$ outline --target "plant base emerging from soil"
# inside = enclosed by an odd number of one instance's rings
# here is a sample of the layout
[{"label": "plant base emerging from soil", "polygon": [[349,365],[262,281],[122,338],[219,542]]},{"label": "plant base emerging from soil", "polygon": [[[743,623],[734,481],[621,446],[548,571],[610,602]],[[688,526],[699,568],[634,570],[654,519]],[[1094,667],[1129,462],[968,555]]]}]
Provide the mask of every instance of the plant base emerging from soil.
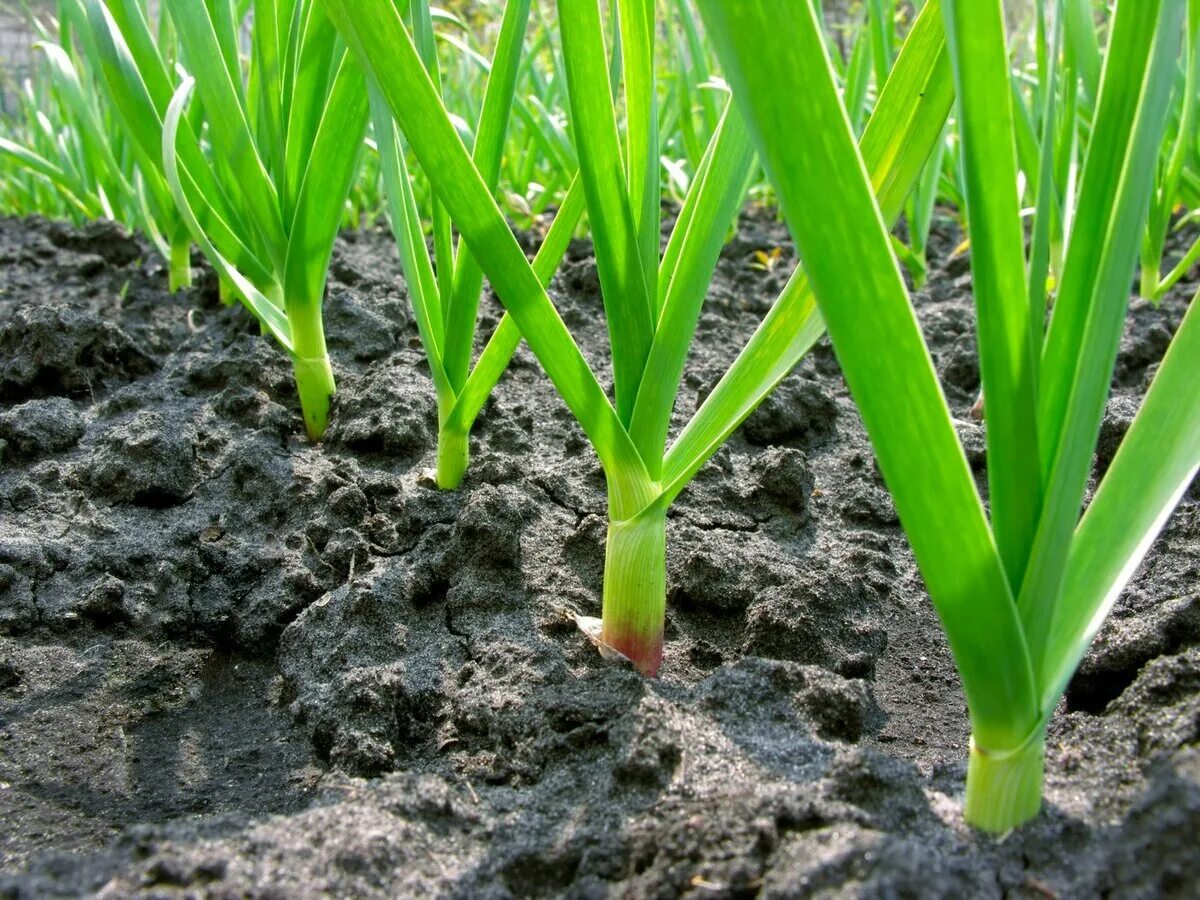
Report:
[{"label": "plant base emerging from soil", "polygon": [[329,410],[332,398],[336,392],[336,383],[332,366],[327,353],[322,353],[318,356],[306,358],[298,355],[293,356],[293,369],[307,434],[311,441],[320,441],[328,425]]},{"label": "plant base emerging from soil", "polygon": [[438,433],[436,464],[436,479],[438,486],[444,490],[453,490],[459,487],[469,466],[470,446],[470,438],[468,433],[441,428]]},{"label": "plant base emerging from soil", "polygon": [[982,830],[1002,832],[1034,817],[1040,809],[1045,755],[1045,728],[1039,727],[1026,742],[1010,751],[988,751],[978,746],[973,736],[970,743],[964,811],[966,820]]},{"label": "plant base emerging from soil", "polygon": [[661,664],[666,590],[666,510],[656,504],[629,520],[609,522],[606,543],[603,589],[602,630],[600,640],[607,646],[633,661],[646,675],[655,676]]},{"label": "plant base emerging from soil", "polygon": [[172,293],[192,286],[191,257],[191,245],[189,241],[177,243],[171,247],[169,258],[169,288]]}]

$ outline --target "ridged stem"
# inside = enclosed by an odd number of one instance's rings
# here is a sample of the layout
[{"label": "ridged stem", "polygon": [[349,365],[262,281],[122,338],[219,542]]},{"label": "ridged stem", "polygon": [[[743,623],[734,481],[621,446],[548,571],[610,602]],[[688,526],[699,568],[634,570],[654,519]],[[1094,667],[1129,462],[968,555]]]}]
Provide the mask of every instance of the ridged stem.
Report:
[{"label": "ridged stem", "polygon": [[314,301],[285,300],[285,307],[291,331],[294,372],[307,435],[312,442],[322,440],[327,427],[331,400],[337,388],[326,345],[321,304],[319,298]]},{"label": "ridged stem", "polygon": [[317,442],[321,440],[327,428],[331,399],[336,391],[335,379],[328,355],[312,358],[293,357],[294,373],[307,435],[311,441]]},{"label": "ridged stem", "polygon": [[964,817],[970,825],[987,832],[1004,832],[1023,824],[1037,816],[1041,805],[1045,750],[1045,727],[1040,727],[1018,748],[1005,751],[989,751],[978,746],[972,736],[968,768]]},{"label": "ridged stem", "polygon": [[174,294],[181,289],[191,287],[192,283],[191,258],[191,241],[186,239],[171,245],[168,263],[169,292]]},{"label": "ridged stem", "polygon": [[437,468],[436,475],[438,487],[444,490],[454,490],[460,486],[469,463],[469,432],[442,427],[438,431],[437,460]]},{"label": "ridged stem", "polygon": [[631,660],[638,670],[649,677],[655,676],[662,660],[666,586],[666,512],[654,505],[629,520],[609,522],[603,584],[602,641]]},{"label": "ridged stem", "polygon": [[234,306],[238,301],[238,295],[232,283],[222,276],[218,278],[218,296],[222,305],[229,307]]}]

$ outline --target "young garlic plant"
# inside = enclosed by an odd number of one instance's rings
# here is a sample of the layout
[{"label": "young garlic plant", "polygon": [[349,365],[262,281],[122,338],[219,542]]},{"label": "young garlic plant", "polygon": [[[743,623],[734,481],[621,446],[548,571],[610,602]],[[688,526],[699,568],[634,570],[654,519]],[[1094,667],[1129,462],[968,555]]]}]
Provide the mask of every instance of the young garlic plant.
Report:
[{"label": "young garlic plant", "polygon": [[[1117,351],[1167,117],[1186,0],[1118,0],[1095,84],[1095,109],[1059,289],[1048,328],[1044,329],[1044,273],[1029,265],[1024,245],[1003,6],[999,0],[944,0],[943,9],[954,64],[982,375],[986,399],[990,520],[984,511],[893,253],[885,223],[837,91],[810,1],[781,5],[770,0],[700,0],[701,10],[778,194],[847,380],[961,674],[972,726],[965,806],[966,820],[983,829],[1002,832],[1032,818],[1040,808],[1047,722],[1098,629],[1200,467],[1200,312],[1192,303],[1125,438],[1080,518]],[[821,140],[795,140],[798,133],[821,135]]]},{"label": "young garlic plant", "polygon": [[[470,431],[486,400],[506,369],[522,337],[510,314],[504,316],[472,369],[471,363],[484,273],[468,248],[454,238],[444,207],[435,197],[432,217],[433,253],[427,249],[424,226],[401,136],[380,90],[371,86],[372,116],[392,225],[409,294],[437,396],[439,415],[436,480],[441,489],[458,488],[468,467]],[[472,159],[493,197],[496,193],[522,60],[522,51],[530,15],[531,0],[512,0],[505,8],[496,49],[473,138]],[[543,287],[557,269],[583,211],[583,192],[576,182],[568,192],[533,264]],[[408,23],[434,88],[442,95],[429,0],[415,0],[409,5]]]},{"label": "young garlic plant", "polygon": [[[0,157],[16,164],[18,171],[5,174],[3,190],[15,211],[68,217],[77,223],[104,216],[145,234],[167,263],[170,291],[191,285],[191,234],[176,210],[166,182],[157,141],[139,144],[137,132],[125,122],[123,104],[111,94],[104,58],[91,35],[84,0],[58,0],[57,37],[37,19],[33,20],[40,41],[34,46],[45,58],[19,95],[19,113],[0,141]],[[150,37],[143,0],[111,0],[117,18],[130,30],[141,29]],[[158,35],[163,46],[171,45],[169,28]],[[162,96],[162,109],[170,97]]]},{"label": "young garlic plant", "polygon": [[[402,15],[406,3],[391,0],[323,0],[324,6],[362,62],[450,218],[599,456],[607,479],[609,507],[602,618],[596,636],[602,647],[628,658],[643,673],[655,675],[663,658],[667,508],[701,467],[822,334],[823,326],[802,273],[791,281],[728,372],[669,448],[668,428],[687,354],[719,253],[755,165],[747,131],[738,109],[728,106],[699,166],[664,254],[659,254],[660,203],[657,110],[654,74],[655,4],[649,0],[621,0],[617,4],[626,121],[622,143],[610,81],[599,0],[559,0],[558,16],[580,181],[595,245],[613,361],[614,397],[610,401],[549,299],[540,273],[527,261],[438,94]],[[930,0],[912,29],[862,140],[883,207],[893,223],[943,129],[953,97],[948,58],[936,0]]]},{"label": "young garlic plant", "polygon": [[[316,0],[257,0],[251,5],[250,64],[244,64],[240,41],[245,5],[229,0],[162,0],[173,23],[186,76],[173,78],[133,0],[86,0],[92,37],[101,54],[113,95],[144,153],[156,153],[176,207],[194,239],[225,284],[291,356],[306,432],[314,442],[323,436],[336,386],[325,343],[322,304],[330,257],[358,165],[368,118],[368,102],[363,74]],[[200,99],[189,119],[188,109],[193,93]]]}]

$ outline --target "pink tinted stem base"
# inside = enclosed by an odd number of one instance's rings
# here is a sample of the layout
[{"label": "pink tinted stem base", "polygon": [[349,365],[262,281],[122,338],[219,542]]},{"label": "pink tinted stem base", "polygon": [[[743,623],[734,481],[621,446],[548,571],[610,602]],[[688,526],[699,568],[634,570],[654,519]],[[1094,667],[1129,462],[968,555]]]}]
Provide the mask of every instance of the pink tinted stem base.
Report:
[{"label": "pink tinted stem base", "polygon": [[602,642],[627,657],[642,674],[654,678],[662,662],[666,583],[666,512],[652,507],[629,520],[609,522],[603,587]]}]

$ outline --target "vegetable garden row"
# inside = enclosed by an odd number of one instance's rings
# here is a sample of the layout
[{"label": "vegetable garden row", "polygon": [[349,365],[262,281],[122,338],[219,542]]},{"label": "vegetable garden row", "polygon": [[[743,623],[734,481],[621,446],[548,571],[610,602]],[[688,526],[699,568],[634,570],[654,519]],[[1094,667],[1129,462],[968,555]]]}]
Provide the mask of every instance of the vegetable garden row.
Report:
[{"label": "vegetable garden row", "polygon": [[[1168,232],[1192,227],[1200,214],[1200,0],[1122,0],[1105,10],[1086,0],[1045,0],[1026,10],[994,0],[869,1],[847,18],[813,0],[567,0],[432,7],[424,0],[164,0],[156,18],[142,0],[59,0],[55,22],[42,25],[43,68],[23,90],[22,116],[0,124],[0,211],[76,219],[111,217],[147,235],[166,261],[172,290],[189,286],[194,246],[218,274],[223,299],[242,303],[291,361],[308,437],[321,441],[336,390],[321,310],[336,235],[387,216],[431,374],[438,417],[437,484],[454,491],[470,469],[470,430],[524,339],[602,462],[609,503],[601,621],[579,623],[601,649],[654,677],[663,656],[667,511],[698,470],[827,332],[961,673],[972,725],[964,816],[982,830],[1007,831],[1040,809],[1046,726],[1098,629],[1200,467],[1200,312],[1187,312],[1117,455],[1098,484],[1088,483],[1132,284],[1157,303],[1200,263],[1200,240],[1169,256]],[[803,262],[713,391],[680,429],[671,419],[702,308],[732,222],[749,197],[779,204]],[[910,300],[926,276],[925,249],[936,206],[962,218],[973,281],[987,446],[987,504],[978,492]],[[589,365],[547,291],[572,239],[586,233],[593,241],[609,339],[611,373]],[[476,335],[485,278],[507,311],[484,343]],[[528,260],[513,225],[541,232],[536,256]],[[680,204],[664,242],[663,197]]]}]

